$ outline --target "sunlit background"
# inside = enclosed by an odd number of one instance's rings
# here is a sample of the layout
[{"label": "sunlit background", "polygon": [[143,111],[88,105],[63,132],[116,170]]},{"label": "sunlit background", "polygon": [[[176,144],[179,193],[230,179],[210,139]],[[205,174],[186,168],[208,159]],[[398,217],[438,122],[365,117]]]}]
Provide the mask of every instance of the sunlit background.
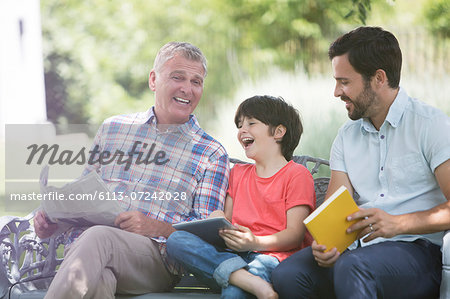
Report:
[{"label": "sunlit background", "polygon": [[[400,41],[404,58],[401,84],[410,94],[450,114],[450,2],[446,0],[229,0],[147,0],[125,1],[99,0],[84,1],[74,0],[0,0],[0,140],[4,141],[4,123],[38,123],[49,122],[63,126],[67,124],[98,124],[108,116],[145,110],[154,104],[153,93],[147,88],[147,79],[155,54],[162,45],[171,40],[188,41],[202,49],[208,59],[208,72],[203,99],[196,113],[203,128],[223,144],[231,156],[246,159],[237,141],[233,117],[238,104],[249,96],[266,94],[283,97],[300,111],[305,129],[296,153],[328,159],[331,144],[338,129],[348,118],[343,104],[333,97],[334,82],[326,52],[331,41],[343,33],[363,24],[380,26],[394,33]],[[4,159],[0,159],[1,175],[0,194],[4,189]]]}]

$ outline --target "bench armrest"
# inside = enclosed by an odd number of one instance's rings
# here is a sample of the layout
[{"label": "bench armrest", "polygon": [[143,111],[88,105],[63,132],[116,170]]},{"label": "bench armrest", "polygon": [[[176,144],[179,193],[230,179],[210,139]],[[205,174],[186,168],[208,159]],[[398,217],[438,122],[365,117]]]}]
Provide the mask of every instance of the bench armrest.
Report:
[{"label": "bench armrest", "polygon": [[35,233],[31,221],[35,213],[31,213],[25,217],[7,216],[0,217],[0,254],[1,258],[0,273],[0,297],[5,296],[13,285],[15,290],[21,292],[47,288],[56,272],[56,267],[61,263],[63,259],[57,257],[56,251],[58,247],[63,241],[62,235],[41,240]]}]

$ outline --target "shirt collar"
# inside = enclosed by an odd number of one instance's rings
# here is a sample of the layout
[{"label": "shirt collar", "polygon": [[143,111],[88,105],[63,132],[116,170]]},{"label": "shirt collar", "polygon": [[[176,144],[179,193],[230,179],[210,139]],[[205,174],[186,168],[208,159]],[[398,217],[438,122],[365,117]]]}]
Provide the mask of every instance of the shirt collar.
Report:
[{"label": "shirt collar", "polygon": [[[408,96],[404,89],[400,87],[397,95],[390,107],[387,115],[385,121],[389,123],[393,128],[397,127],[403,115],[405,110],[408,103]],[[361,131],[364,133],[372,133],[377,131],[373,125],[368,118],[361,119]]]},{"label": "shirt collar", "polygon": [[[200,128],[200,126],[195,116],[191,114],[188,121],[183,124],[177,125],[173,127],[176,127],[179,132],[186,134],[191,134],[197,132]],[[156,127],[157,123],[157,119],[155,114],[154,111],[154,107],[150,107],[147,111],[139,113],[137,120],[140,124],[144,124],[146,123],[152,125]]]},{"label": "shirt collar", "polygon": [[403,115],[405,110],[408,103],[408,96],[404,89],[400,87],[399,91],[395,99],[390,108],[387,116],[385,121],[389,122],[390,125],[395,128],[397,127]]}]

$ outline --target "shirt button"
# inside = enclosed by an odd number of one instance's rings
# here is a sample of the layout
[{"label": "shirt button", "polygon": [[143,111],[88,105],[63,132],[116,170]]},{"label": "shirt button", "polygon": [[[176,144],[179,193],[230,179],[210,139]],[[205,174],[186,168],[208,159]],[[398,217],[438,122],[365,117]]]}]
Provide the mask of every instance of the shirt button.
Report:
[{"label": "shirt button", "polygon": [[381,167],[381,171],[385,170],[384,169],[384,167]]},{"label": "shirt button", "polygon": [[384,197],[384,194],[380,194],[380,197]]},{"label": "shirt button", "polygon": [[383,135],[381,135],[380,138],[383,139],[386,137]]}]

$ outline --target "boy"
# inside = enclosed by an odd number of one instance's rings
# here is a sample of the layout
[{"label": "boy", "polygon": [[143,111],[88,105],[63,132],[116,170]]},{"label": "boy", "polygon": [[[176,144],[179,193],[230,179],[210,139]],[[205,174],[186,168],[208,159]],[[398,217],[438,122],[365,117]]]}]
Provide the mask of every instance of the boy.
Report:
[{"label": "boy", "polygon": [[220,234],[228,248],[217,248],[188,232],[178,231],[172,233],[167,242],[167,248],[169,255],[185,267],[190,272],[213,288],[222,287],[222,298],[247,298],[252,294],[259,298],[279,298],[270,283],[270,272],[283,260],[298,250],[311,244],[312,239],[302,222],[315,207],[315,196],[313,179],[309,171],[303,166],[291,161],[294,150],[298,144],[303,128],[297,111],[282,99],[269,96],[256,96],[246,100],[239,106],[235,116],[235,123],[238,129],[238,139],[245,151],[247,157],[255,161],[255,164],[235,165],[231,172],[224,212],[219,210],[213,212],[209,217],[226,217],[239,229],[235,230],[222,230]]}]

